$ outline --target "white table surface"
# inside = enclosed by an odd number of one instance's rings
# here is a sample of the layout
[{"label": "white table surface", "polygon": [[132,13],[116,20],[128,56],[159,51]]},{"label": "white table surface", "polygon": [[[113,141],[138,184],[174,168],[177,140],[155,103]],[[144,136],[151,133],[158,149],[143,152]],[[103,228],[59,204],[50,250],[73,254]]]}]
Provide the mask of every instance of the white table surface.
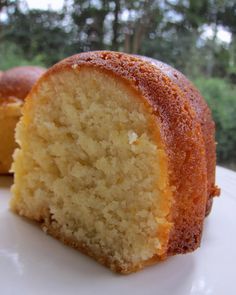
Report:
[{"label": "white table surface", "polygon": [[149,267],[137,273],[125,276],[115,274],[91,259],[66,246],[46,235],[34,224],[11,213],[8,208],[8,203],[10,196],[9,188],[12,181],[12,177],[0,177],[0,295],[6,295],[25,294],[23,295],[59,294],[120,294],[175,295],[185,295],[189,294],[198,295],[236,295],[236,289],[236,173],[217,166],[217,183],[222,189],[221,197],[215,199],[212,212],[206,220],[201,247],[193,253],[173,257],[162,263]]}]

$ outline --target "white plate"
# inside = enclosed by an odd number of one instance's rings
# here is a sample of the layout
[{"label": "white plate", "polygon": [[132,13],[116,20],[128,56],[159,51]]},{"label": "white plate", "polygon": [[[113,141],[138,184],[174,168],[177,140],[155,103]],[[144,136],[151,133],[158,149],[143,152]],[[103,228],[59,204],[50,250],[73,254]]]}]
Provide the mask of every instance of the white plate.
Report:
[{"label": "white plate", "polygon": [[226,295],[236,294],[236,198],[236,173],[218,167],[217,183],[222,187],[222,194],[220,198],[215,200],[212,213],[205,223],[205,228],[201,248],[191,254],[176,256],[171,258],[165,262],[149,267],[137,273],[125,276],[115,274],[91,259],[64,245],[43,233],[39,227],[15,215],[8,210],[8,203],[10,196],[9,188],[12,180],[10,177],[0,177],[0,295],[13,294],[35,295],[42,294],[79,294],[83,295],[90,294],[130,294],[136,294],[185,295],[189,294]]}]

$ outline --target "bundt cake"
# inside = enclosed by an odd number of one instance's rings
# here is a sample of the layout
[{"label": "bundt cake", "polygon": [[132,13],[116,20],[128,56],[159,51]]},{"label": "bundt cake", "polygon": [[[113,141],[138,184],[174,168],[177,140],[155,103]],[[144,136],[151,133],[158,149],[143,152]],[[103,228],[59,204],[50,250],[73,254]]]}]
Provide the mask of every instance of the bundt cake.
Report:
[{"label": "bundt cake", "polygon": [[16,145],[14,138],[14,133],[15,127],[21,115],[21,108],[23,104],[23,101],[36,81],[45,71],[45,69],[39,67],[27,66],[23,66],[10,69],[2,74],[2,76],[0,72],[0,137],[1,141],[0,148],[0,174],[4,173],[8,173],[12,162],[12,155]]},{"label": "bundt cake", "polygon": [[200,94],[184,76],[169,66],[151,59],[115,52],[99,51],[79,54],[68,58],[55,65],[44,74],[33,88],[26,100],[23,110],[23,115],[17,127],[16,136],[19,147],[14,156],[14,184],[12,189],[13,195],[10,205],[13,211],[21,215],[40,222],[45,232],[93,257],[116,272],[129,273],[166,258],[171,255],[193,251],[200,245],[205,214],[209,211],[213,196],[219,194],[219,190],[215,185],[215,153],[214,126],[209,109]]}]

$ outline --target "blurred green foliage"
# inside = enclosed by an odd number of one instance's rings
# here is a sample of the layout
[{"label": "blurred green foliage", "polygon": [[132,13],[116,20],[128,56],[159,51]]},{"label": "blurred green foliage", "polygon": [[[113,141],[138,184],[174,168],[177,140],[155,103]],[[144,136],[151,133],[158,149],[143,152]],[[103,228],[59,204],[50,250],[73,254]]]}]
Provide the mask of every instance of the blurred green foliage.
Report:
[{"label": "blurred green foliage", "polygon": [[[12,67],[22,65],[38,65],[47,67],[68,56],[82,51],[108,49],[149,56],[160,60],[172,65],[194,81],[211,107],[217,128],[217,150],[219,163],[236,163],[236,89],[234,85],[236,81],[236,0],[64,0],[63,8],[59,11],[34,9],[29,9],[25,0],[1,0],[0,5],[0,69],[5,70]],[[223,27],[231,36],[229,42],[224,42],[218,38],[218,34]],[[203,37],[206,32],[211,35]]]},{"label": "blurred green foliage", "polygon": [[201,92],[207,101],[212,111],[217,130],[216,137],[217,144],[218,160],[221,163],[229,164],[232,161],[236,162],[235,160],[236,158],[236,87],[225,80],[217,78],[213,78],[209,79],[200,78],[195,80],[195,84]]},{"label": "blurred green foliage", "polygon": [[43,61],[43,55],[39,54],[35,56],[31,59],[26,58],[21,49],[22,48],[17,47],[14,43],[10,42],[7,42],[0,44],[0,56],[5,57],[0,59],[0,69],[4,71],[10,68],[18,66],[30,65],[34,65],[45,66],[45,64]]}]

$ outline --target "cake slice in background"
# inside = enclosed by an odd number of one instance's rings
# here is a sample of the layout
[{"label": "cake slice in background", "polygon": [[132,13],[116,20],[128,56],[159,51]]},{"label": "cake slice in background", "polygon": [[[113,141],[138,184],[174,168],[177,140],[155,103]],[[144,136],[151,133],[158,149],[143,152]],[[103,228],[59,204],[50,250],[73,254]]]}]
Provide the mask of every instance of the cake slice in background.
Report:
[{"label": "cake slice in background", "polygon": [[12,156],[16,145],[14,137],[15,127],[21,115],[21,109],[25,98],[31,89],[33,85],[37,80],[46,70],[40,67],[28,66],[22,66],[10,69],[6,72],[0,73],[0,141],[0,174],[4,174],[8,173],[12,163]]}]

